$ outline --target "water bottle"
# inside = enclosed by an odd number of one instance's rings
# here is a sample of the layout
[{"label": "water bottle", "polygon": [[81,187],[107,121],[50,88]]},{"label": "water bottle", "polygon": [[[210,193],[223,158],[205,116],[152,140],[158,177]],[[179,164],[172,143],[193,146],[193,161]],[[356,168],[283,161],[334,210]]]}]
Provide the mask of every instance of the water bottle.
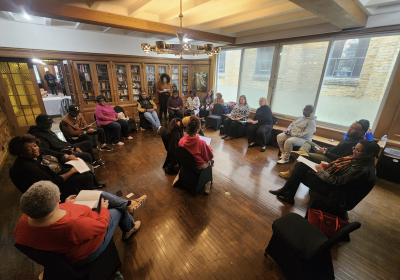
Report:
[{"label": "water bottle", "polygon": [[379,144],[381,147],[385,147],[387,142],[387,135],[384,135],[381,139],[379,143]]},{"label": "water bottle", "polygon": [[115,280],[123,280],[123,278],[122,274],[118,271],[116,272],[117,278],[116,276]]}]

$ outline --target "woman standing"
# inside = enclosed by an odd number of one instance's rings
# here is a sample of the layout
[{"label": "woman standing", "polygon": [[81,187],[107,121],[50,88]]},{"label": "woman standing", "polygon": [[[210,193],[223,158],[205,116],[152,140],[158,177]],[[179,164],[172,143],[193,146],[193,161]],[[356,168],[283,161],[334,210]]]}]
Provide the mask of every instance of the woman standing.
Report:
[{"label": "woman standing", "polygon": [[157,90],[158,94],[159,92],[160,108],[160,119],[162,119],[162,116],[164,112],[164,117],[166,121],[167,119],[167,103],[172,91],[172,86],[170,83],[170,77],[165,72],[163,75],[162,73],[160,80],[162,81],[158,83]]},{"label": "woman standing", "polygon": [[197,92],[196,90],[193,90],[189,92],[190,96],[187,100],[186,104],[185,105],[186,109],[184,115],[187,116],[196,115],[199,113],[200,101],[198,97],[196,96]]},{"label": "woman standing", "polygon": [[266,144],[266,139],[265,134],[271,131],[273,126],[272,113],[270,107],[267,105],[266,98],[262,97],[259,101],[260,106],[257,110],[252,122],[248,123],[247,130],[247,135],[249,144],[248,148],[252,148],[258,144],[261,145],[261,152],[265,152],[267,143]]},{"label": "woman standing", "polygon": [[200,118],[205,118],[209,115],[209,111],[214,101],[214,94],[213,89],[210,89],[207,93],[203,98],[201,103],[200,112]]},{"label": "woman standing", "polygon": [[236,104],[228,118],[224,120],[224,133],[225,133],[222,137],[222,139],[230,140],[231,139],[237,138],[241,136],[240,130],[245,130],[246,122],[248,117],[250,113],[250,107],[247,102],[245,95],[241,95],[239,98],[239,104]]}]

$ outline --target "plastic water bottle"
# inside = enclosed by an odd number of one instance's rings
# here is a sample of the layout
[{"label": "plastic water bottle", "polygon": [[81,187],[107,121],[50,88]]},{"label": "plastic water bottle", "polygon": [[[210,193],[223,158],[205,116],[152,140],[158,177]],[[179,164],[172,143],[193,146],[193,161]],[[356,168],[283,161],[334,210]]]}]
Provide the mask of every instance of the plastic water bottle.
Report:
[{"label": "plastic water bottle", "polygon": [[123,280],[123,278],[122,274],[118,271],[116,272],[117,278],[116,276],[115,280]]},{"label": "plastic water bottle", "polygon": [[385,145],[386,145],[386,143],[388,139],[387,140],[387,135],[384,135],[381,139],[381,143]]}]

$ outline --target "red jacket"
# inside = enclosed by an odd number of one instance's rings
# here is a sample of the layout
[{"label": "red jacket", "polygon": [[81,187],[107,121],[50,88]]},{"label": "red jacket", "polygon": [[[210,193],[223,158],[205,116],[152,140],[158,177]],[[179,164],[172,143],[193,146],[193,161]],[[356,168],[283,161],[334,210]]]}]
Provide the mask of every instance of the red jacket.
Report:
[{"label": "red jacket", "polygon": [[209,161],[213,158],[213,153],[211,148],[202,140],[197,136],[193,137],[188,136],[190,135],[185,135],[185,136],[181,138],[179,142],[179,146],[186,148],[193,156],[198,166],[202,165]]},{"label": "red jacket", "polygon": [[109,222],[109,212],[106,208],[102,207],[99,213],[91,210],[88,206],[69,203],[60,204],[59,207],[67,212],[61,219],[50,225],[43,227],[33,227],[28,224],[28,216],[24,214],[20,218],[14,231],[17,244],[25,245],[40,250],[48,251],[64,255],[70,263],[75,263],[80,260],[84,259],[96,250],[100,245],[104,239]]}]

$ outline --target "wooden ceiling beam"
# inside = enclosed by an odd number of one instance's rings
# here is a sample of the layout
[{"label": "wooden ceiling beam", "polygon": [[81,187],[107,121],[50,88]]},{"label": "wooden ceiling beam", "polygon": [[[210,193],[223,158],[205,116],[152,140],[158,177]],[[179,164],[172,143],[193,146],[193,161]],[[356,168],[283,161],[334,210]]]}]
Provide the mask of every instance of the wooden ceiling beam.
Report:
[{"label": "wooden ceiling beam", "polygon": [[225,34],[239,32],[247,30],[257,29],[263,27],[280,24],[284,23],[289,22],[305,19],[316,17],[315,15],[308,11],[300,11],[298,12],[292,13],[278,16],[274,16],[259,20],[252,21],[247,23],[240,24],[224,28],[221,28],[220,34]]},{"label": "wooden ceiling beam", "polygon": [[[174,35],[180,32],[180,28],[179,27],[140,19],[98,11],[72,6],[63,6],[51,7],[44,5],[39,1],[32,5],[26,5],[29,14],[39,16],[90,24],[106,27],[111,27],[133,31],[137,31],[165,35]],[[236,38],[217,34],[183,28],[182,32],[187,34],[187,38],[223,44],[234,44]],[[0,11],[20,12],[18,6],[12,5],[8,2],[4,1],[0,1]],[[28,0],[24,0],[23,1],[28,2]]]},{"label": "wooden ceiling beam", "polygon": [[153,0],[142,0],[138,2],[133,4],[127,8],[128,12],[128,16],[133,17],[139,13],[145,10],[151,2]]},{"label": "wooden ceiling beam", "polygon": [[[183,2],[183,11],[184,13],[188,13],[208,2],[210,2],[213,0],[188,0],[190,1]],[[179,6],[178,6],[171,9],[170,10],[159,15],[159,21],[161,22],[165,22],[172,19],[177,18],[179,15]]]},{"label": "wooden ceiling beam", "polygon": [[358,27],[365,27],[367,22],[368,16],[353,0],[289,0],[293,3],[307,10],[338,27],[341,29],[355,28]]}]

